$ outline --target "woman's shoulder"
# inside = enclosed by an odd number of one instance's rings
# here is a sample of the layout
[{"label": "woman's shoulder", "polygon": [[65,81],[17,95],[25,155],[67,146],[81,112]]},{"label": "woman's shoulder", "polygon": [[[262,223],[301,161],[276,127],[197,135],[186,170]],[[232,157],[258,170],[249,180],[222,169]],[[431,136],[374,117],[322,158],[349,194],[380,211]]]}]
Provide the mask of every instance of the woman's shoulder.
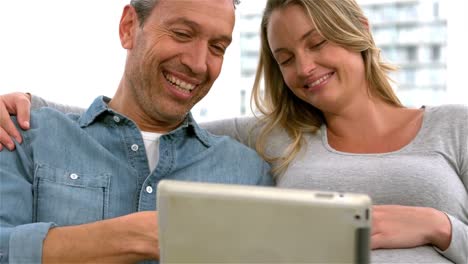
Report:
[{"label": "woman's shoulder", "polygon": [[460,104],[453,104],[449,105],[431,106],[426,106],[425,108],[424,125],[428,128],[433,132],[439,132],[445,134],[449,133],[449,134],[461,132],[463,134],[468,133],[468,106]]},{"label": "woman's shoulder", "polygon": [[448,123],[455,123],[460,122],[466,124],[468,119],[468,105],[456,104],[446,104],[448,105],[432,106],[425,106],[425,119],[430,122],[443,123]]},{"label": "woman's shoulder", "polygon": [[255,133],[252,132],[258,121],[258,118],[254,117],[234,117],[236,118],[231,118],[200,123],[200,126],[205,129],[210,133],[214,135],[224,136],[228,136],[244,144],[249,146],[253,146],[250,141],[251,138],[255,138]]},{"label": "woman's shoulder", "polygon": [[236,117],[234,118],[230,118],[211,121],[205,122],[200,123],[200,126],[205,129],[214,134],[219,135],[231,135],[233,131],[242,130],[246,129],[251,128],[257,123],[258,119],[255,117]]},{"label": "woman's shoulder", "polygon": [[468,115],[468,105],[458,104],[445,104],[447,105],[433,106],[425,106],[426,113],[430,115],[432,117],[442,118],[457,117],[465,117],[465,119]]}]

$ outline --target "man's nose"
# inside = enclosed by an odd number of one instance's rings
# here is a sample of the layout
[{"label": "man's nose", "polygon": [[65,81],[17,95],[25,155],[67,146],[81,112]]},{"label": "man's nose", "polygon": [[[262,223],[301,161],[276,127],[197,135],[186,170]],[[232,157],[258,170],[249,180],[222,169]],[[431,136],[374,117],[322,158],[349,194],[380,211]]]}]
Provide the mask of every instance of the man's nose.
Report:
[{"label": "man's nose", "polygon": [[193,74],[200,75],[205,75],[207,71],[208,59],[208,45],[204,43],[198,42],[200,43],[195,43],[189,47],[187,49],[182,55],[181,62],[183,64],[191,70]]}]

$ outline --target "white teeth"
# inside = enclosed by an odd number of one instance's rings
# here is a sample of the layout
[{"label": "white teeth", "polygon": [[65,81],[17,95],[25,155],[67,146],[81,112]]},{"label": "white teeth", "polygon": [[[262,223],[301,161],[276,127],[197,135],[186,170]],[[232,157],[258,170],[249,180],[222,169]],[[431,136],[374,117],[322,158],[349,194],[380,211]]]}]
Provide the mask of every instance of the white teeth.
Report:
[{"label": "white teeth", "polygon": [[191,91],[197,86],[185,82],[179,79],[178,79],[172,75],[166,74],[168,75],[164,75],[167,80],[172,84],[178,88],[180,88],[187,91]]},{"label": "white teeth", "polygon": [[316,86],[328,79],[332,76],[332,74],[328,74],[315,81],[314,82],[307,85],[310,88]]}]

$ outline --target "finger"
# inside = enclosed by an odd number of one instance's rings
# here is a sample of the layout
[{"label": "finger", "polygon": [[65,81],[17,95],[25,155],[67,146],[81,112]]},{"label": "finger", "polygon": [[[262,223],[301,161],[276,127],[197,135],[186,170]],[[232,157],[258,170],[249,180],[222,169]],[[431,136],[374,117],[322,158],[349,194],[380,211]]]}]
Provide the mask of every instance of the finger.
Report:
[{"label": "finger", "polygon": [[385,240],[384,235],[380,233],[379,233],[371,236],[371,248],[372,250],[377,249],[385,248],[385,243],[384,245]]},{"label": "finger", "polygon": [[16,102],[17,117],[18,123],[21,128],[27,131],[30,127],[30,110],[31,104],[29,100],[25,97],[22,97],[22,99],[17,101]]},{"label": "finger", "polygon": [[19,132],[13,122],[10,116],[5,107],[1,106],[0,107],[0,126],[3,130],[1,143],[5,145],[10,149],[10,148],[7,143],[13,144],[11,143],[13,143],[9,137],[13,137],[18,143],[22,143],[22,138]]},{"label": "finger", "polygon": [[0,151],[4,149],[2,148],[5,147],[10,150],[10,151],[15,149],[15,146],[13,141],[10,136],[6,133],[4,129],[0,127]]}]

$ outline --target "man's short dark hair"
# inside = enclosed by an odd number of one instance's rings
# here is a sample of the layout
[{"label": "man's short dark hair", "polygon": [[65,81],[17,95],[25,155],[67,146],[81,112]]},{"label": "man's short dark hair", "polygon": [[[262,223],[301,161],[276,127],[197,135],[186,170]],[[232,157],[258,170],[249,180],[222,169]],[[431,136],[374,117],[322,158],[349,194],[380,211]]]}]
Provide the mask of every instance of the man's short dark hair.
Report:
[{"label": "man's short dark hair", "polygon": [[[143,26],[144,23],[151,13],[153,9],[159,1],[160,0],[131,0],[130,3],[135,9],[139,20],[140,26]],[[240,0],[233,0],[233,4],[235,8],[240,2]],[[173,1],[175,0],[170,0]]]}]

